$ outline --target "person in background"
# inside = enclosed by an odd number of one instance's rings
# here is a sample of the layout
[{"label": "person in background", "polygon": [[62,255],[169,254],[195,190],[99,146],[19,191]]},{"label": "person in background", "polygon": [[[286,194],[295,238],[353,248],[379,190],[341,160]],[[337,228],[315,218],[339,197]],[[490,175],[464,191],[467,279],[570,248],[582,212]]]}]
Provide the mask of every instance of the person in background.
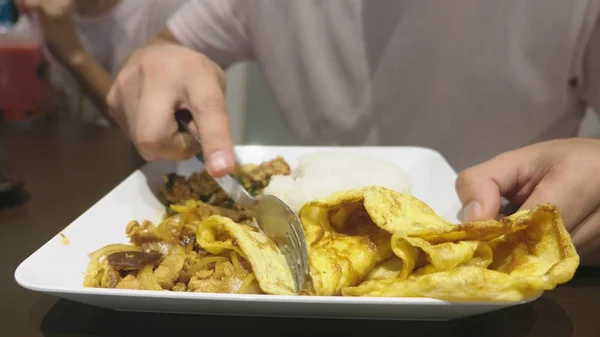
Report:
[{"label": "person in background", "polygon": [[142,45],[155,35],[164,25],[168,19],[186,0],[146,0],[142,1],[134,0],[18,0],[17,5],[26,15],[22,15],[15,29],[39,32],[47,49],[47,56],[50,60],[49,79],[54,90],[58,113],[102,125],[109,125],[111,121],[108,117],[105,97],[120,66],[135,48]]}]

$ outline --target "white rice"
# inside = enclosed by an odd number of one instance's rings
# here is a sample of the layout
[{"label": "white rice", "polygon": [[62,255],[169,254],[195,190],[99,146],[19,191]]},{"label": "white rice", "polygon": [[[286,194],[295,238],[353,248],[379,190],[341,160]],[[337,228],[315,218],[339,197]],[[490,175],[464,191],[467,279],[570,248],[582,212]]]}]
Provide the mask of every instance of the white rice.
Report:
[{"label": "white rice", "polygon": [[346,153],[332,152],[321,152],[299,157],[297,167],[290,176],[274,176],[269,184],[265,189],[263,193],[278,197],[289,205],[297,214],[305,203],[325,198],[334,193],[351,189],[374,186],[380,186],[403,193],[410,193],[410,185],[408,177],[405,172],[394,164],[369,157]]}]

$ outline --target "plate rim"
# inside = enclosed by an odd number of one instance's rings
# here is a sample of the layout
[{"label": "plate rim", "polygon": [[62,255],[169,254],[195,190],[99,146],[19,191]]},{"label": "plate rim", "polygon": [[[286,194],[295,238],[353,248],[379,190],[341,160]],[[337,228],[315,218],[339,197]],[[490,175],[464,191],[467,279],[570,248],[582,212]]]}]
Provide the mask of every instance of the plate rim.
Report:
[{"label": "plate rim", "polygon": [[64,289],[57,286],[48,286],[34,285],[23,280],[18,274],[22,272],[20,264],[15,273],[15,278],[18,284],[24,288],[38,292],[57,294],[87,295],[109,297],[150,298],[165,300],[190,300],[231,302],[250,301],[257,304],[270,303],[308,304],[321,305],[325,304],[364,305],[390,305],[453,306],[496,306],[501,307],[518,305],[528,303],[536,300],[544,294],[543,289],[531,296],[520,301],[451,301],[422,297],[393,297],[353,296],[309,296],[287,295],[251,294],[192,293],[184,292],[119,289],[85,288],[77,289]]}]

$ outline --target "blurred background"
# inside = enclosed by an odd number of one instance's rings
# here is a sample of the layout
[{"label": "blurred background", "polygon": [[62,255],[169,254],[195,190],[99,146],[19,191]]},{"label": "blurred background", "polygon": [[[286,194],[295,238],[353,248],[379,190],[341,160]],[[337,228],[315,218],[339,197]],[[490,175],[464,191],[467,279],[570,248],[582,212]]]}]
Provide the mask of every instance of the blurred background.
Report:
[{"label": "blurred background", "polygon": [[[86,97],[73,97],[76,83],[73,79],[64,80],[64,69],[48,49],[42,36],[43,32],[30,20],[19,15],[15,0],[0,0],[0,124],[3,130],[28,127],[41,123],[78,118],[99,125],[106,125],[106,123],[85,117],[79,110],[88,108],[92,105]],[[227,103],[231,119],[234,141],[238,144],[295,144],[295,139],[285,129],[285,125],[268,88],[257,65],[251,62],[245,62],[230,67],[227,71]],[[250,114],[254,118],[246,118]]]},{"label": "blurred background", "polygon": [[[53,72],[53,63],[57,63],[46,49],[40,30],[23,28],[15,2],[11,0],[0,0],[0,120],[4,128],[25,127],[38,122],[73,118],[81,115],[67,110],[74,110],[74,106],[89,105],[89,102],[73,102],[72,98],[65,97],[65,92],[73,89],[61,88],[61,81],[52,80]],[[286,145],[299,143],[297,139],[286,129],[285,122],[264,79],[258,66],[250,61],[232,66],[227,72],[227,102],[231,118],[234,140],[238,144],[279,144]],[[588,111],[581,125],[580,135],[588,137],[600,137],[600,119],[592,111]]]}]

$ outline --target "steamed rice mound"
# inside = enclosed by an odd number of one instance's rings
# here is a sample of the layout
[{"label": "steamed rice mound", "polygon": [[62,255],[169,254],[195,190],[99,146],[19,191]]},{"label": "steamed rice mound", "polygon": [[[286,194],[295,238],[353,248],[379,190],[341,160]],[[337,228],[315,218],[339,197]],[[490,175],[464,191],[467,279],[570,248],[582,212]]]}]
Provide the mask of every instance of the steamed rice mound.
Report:
[{"label": "steamed rice mound", "polygon": [[264,190],[264,194],[269,194],[277,197],[289,205],[297,214],[305,203],[325,198],[337,192],[373,186],[385,187],[391,190],[406,194],[410,194],[410,185],[408,177],[405,172],[394,164],[366,156],[362,156],[348,153],[330,152],[322,152],[298,157],[298,167],[288,176],[273,176],[269,184]]}]

